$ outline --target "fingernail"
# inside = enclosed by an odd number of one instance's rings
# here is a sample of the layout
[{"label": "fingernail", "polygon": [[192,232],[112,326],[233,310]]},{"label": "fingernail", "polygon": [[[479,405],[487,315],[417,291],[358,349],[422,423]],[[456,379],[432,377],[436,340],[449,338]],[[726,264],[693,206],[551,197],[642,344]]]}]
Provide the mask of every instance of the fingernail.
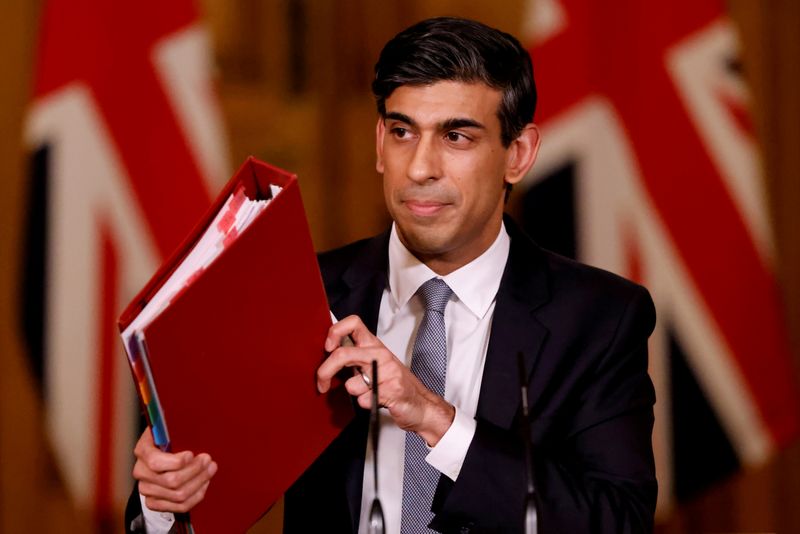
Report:
[{"label": "fingernail", "polygon": [[207,456],[203,458],[203,467],[207,467],[209,466],[211,462],[211,458]]},{"label": "fingernail", "polygon": [[210,462],[212,463],[208,466],[207,471],[210,476],[212,476],[217,472],[218,466],[216,462]]}]

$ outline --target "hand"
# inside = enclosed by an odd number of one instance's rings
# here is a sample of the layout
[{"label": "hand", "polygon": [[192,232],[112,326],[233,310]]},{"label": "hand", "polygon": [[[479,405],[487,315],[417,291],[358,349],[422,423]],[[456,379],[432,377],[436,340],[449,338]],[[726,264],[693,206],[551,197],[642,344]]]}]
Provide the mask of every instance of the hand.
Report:
[{"label": "hand", "polygon": [[[317,387],[322,394],[329,389],[331,380],[344,367],[358,367],[366,375],[371,369],[371,361],[377,360],[379,383],[379,405],[386,407],[397,425],[404,430],[417,433],[431,446],[435,446],[450,426],[455,416],[455,408],[438,395],[427,389],[411,371],[386,348],[378,338],[371,334],[358,316],[350,316],[338,322],[330,328],[325,344],[325,350],[331,353],[317,371]],[[367,410],[371,407],[372,397],[371,390],[360,375],[354,375],[345,382],[345,387],[350,394],[356,397],[359,405]],[[356,346],[344,347],[340,346],[343,338],[350,335]]]},{"label": "hand", "polygon": [[150,429],[145,429],[135,446],[134,453],[137,459],[133,469],[133,477],[139,481],[139,493],[144,496],[146,506],[152,510],[157,511],[182,513],[187,512],[202,501],[211,479],[217,470],[217,465],[207,453],[196,455],[189,451],[174,453],[163,452],[155,446]]}]

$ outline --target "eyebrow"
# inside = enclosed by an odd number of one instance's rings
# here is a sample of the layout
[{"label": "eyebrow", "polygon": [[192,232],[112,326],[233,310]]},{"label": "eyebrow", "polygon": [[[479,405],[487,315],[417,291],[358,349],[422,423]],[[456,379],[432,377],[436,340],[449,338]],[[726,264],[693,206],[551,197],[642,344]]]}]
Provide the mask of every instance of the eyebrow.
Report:
[{"label": "eyebrow", "polygon": [[[461,128],[473,128],[485,130],[485,126],[479,122],[469,118],[451,118],[445,120],[437,125],[438,129],[443,131]],[[413,127],[417,127],[418,125],[411,117],[399,112],[386,112],[384,119],[387,120],[395,120],[406,123]]]},{"label": "eyebrow", "polygon": [[451,118],[453,119],[448,119],[441,123],[440,130],[449,130],[463,128],[467,128],[486,129],[484,125],[472,119],[464,118]]}]

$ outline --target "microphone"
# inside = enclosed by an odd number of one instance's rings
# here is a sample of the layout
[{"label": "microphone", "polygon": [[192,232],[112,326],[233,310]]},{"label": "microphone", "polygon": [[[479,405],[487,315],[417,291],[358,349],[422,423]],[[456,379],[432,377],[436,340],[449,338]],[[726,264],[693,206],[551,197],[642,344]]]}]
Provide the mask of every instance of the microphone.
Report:
[{"label": "microphone", "polygon": [[378,376],[377,365],[377,360],[372,360],[371,378],[372,398],[370,420],[371,418],[371,441],[373,453],[373,467],[374,487],[375,495],[371,506],[367,530],[369,534],[385,534],[385,522],[383,513],[378,494],[378,454],[379,432]]},{"label": "microphone", "polygon": [[524,530],[526,534],[538,534],[538,516],[535,495],[535,489],[533,475],[533,447],[531,435],[531,429],[532,423],[530,417],[528,402],[528,392],[524,360],[522,352],[518,352],[518,365],[520,381],[520,389],[522,408],[522,420],[523,440],[525,448],[527,492],[526,490],[525,507]]}]

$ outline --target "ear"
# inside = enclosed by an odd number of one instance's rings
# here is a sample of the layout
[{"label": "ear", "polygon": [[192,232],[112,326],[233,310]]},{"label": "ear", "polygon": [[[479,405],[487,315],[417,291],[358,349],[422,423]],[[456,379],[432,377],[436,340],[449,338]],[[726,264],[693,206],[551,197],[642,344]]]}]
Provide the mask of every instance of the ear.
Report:
[{"label": "ear", "polygon": [[384,118],[379,115],[376,127],[376,171],[381,174],[384,174],[383,151],[383,146],[385,131],[385,125]]},{"label": "ear", "polygon": [[522,180],[534,164],[539,149],[541,137],[538,127],[534,123],[529,123],[523,129],[521,133],[511,144],[508,150],[508,156],[506,166],[505,181],[510,184],[515,184]]}]

